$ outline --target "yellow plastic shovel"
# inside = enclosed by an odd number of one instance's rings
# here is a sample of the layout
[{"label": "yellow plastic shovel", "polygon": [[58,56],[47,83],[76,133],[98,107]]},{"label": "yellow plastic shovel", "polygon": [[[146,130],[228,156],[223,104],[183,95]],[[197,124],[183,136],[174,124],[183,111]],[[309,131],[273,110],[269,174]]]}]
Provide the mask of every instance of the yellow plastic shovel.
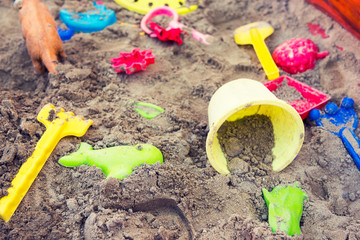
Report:
[{"label": "yellow plastic shovel", "polygon": [[240,45],[246,45],[251,44],[254,48],[258,58],[269,80],[273,80],[279,77],[279,71],[264,41],[264,39],[271,35],[274,30],[271,25],[266,22],[260,21],[262,22],[256,22],[245,25],[236,29],[234,34],[235,42]]}]

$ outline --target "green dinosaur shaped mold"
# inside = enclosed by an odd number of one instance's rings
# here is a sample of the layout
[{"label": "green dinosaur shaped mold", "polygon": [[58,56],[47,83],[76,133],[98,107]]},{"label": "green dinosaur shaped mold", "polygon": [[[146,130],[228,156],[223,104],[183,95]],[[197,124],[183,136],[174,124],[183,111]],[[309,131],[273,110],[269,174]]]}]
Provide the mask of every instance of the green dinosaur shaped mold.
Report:
[{"label": "green dinosaur shaped mold", "polygon": [[107,177],[114,177],[121,180],[133,172],[133,168],[142,164],[153,164],[157,162],[162,163],[163,161],[163,155],[159,149],[149,144],[140,144],[133,146],[118,146],[97,150],[93,150],[93,147],[89,144],[82,142],[78,150],[74,153],[60,158],[58,163],[66,167],[74,167],[82,165],[94,166],[101,168],[104,173]]},{"label": "green dinosaur shaped mold", "polygon": [[285,187],[281,186],[277,186],[269,193],[264,187],[262,190],[266,204],[269,210],[269,215],[268,219],[273,233],[280,230],[286,232],[289,236],[293,236],[294,234],[301,235],[300,220],[302,215],[303,207],[303,202],[304,198],[308,198],[307,194],[300,189],[295,182],[294,186],[289,186]]}]

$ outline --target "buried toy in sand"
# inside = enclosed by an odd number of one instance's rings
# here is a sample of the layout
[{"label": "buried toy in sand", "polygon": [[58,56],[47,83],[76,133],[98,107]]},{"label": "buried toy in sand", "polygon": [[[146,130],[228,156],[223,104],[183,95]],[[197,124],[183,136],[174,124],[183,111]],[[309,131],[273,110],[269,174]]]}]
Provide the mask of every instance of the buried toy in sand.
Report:
[{"label": "buried toy in sand", "polygon": [[292,236],[296,234],[299,235],[301,234],[300,224],[300,220],[302,215],[303,207],[303,200],[308,198],[307,194],[300,189],[295,182],[294,186],[289,186],[285,187],[281,186],[277,186],[270,192],[264,188],[262,190],[267,207],[268,205],[269,213],[268,220],[273,232],[282,231],[286,232],[288,235]]},{"label": "buried toy in sand", "polygon": [[101,168],[104,174],[108,177],[118,178],[120,180],[124,178],[133,172],[133,168],[142,164],[153,164],[157,162],[162,163],[163,161],[163,155],[159,149],[149,144],[140,144],[133,146],[119,146],[107,148],[106,149],[94,150],[90,144],[85,143],[81,143],[77,152],[70,154],[59,159],[59,164],[60,164],[66,167],[74,167],[82,165],[95,166]]},{"label": "buried toy in sand", "polygon": [[149,119],[151,119],[159,115],[165,111],[165,110],[161,108],[162,107],[150,103],[142,102],[135,102],[131,105],[134,106],[135,111],[139,113],[142,117]]},{"label": "buried toy in sand", "polygon": [[44,72],[44,65],[50,73],[58,74],[55,68],[59,56],[61,58],[67,57],[66,56],[63,49],[62,42],[57,31],[57,26],[46,5],[37,0],[22,0],[22,6],[20,12],[20,20],[22,27],[22,32],[26,42],[27,49],[32,61],[36,73],[40,74]]},{"label": "buried toy in sand", "polygon": [[24,197],[48,158],[56,146],[60,139],[66,136],[75,136],[79,137],[84,135],[92,123],[92,120],[85,120],[81,117],[77,117],[71,112],[66,112],[62,109],[57,112],[54,106],[49,104],[42,108],[38,115],[37,119],[46,126],[46,130],[38,142],[33,153],[21,167],[15,178],[11,181],[12,186],[8,189],[8,195],[0,199],[0,218],[8,222],[11,217]]}]

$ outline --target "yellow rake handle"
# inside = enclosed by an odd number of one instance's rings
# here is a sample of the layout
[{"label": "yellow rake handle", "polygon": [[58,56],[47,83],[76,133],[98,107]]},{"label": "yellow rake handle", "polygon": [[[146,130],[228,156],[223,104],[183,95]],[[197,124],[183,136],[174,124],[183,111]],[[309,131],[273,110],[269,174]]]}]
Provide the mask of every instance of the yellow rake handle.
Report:
[{"label": "yellow rake handle", "polygon": [[250,31],[251,40],[255,51],[260,62],[265,72],[265,73],[269,80],[273,80],[278,78],[279,76],[279,71],[267,47],[257,28],[251,28]]},{"label": "yellow rake handle", "polygon": [[69,112],[65,112],[62,108],[57,114],[54,105],[48,104],[42,108],[42,109],[38,115],[38,120],[46,126],[46,130],[38,142],[33,153],[21,167],[12,182],[12,186],[8,190],[8,195],[0,199],[0,217],[7,222],[11,217],[24,197],[33,182],[42,168],[46,161],[61,138],[72,135],[80,137],[84,135],[93,122],[92,120],[84,120],[80,117],[75,117],[73,113]]}]

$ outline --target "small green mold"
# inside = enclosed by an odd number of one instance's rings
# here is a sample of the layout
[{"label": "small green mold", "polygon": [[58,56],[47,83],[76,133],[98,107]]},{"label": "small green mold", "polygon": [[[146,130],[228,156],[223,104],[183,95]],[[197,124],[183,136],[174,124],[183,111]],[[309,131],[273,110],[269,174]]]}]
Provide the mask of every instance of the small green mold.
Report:
[{"label": "small green mold", "polygon": [[156,105],[150,103],[140,102],[139,102],[131,104],[134,106],[135,111],[137,111],[140,115],[144,117],[144,118],[151,119],[159,115],[164,112],[164,109]]},{"label": "small green mold", "polygon": [[272,232],[283,231],[290,236],[297,235],[301,234],[300,224],[300,220],[302,215],[303,209],[303,200],[308,198],[307,194],[298,186],[296,181],[293,186],[276,186],[270,193],[264,187],[262,190],[266,204],[269,210],[268,217],[269,224],[272,228]]}]

